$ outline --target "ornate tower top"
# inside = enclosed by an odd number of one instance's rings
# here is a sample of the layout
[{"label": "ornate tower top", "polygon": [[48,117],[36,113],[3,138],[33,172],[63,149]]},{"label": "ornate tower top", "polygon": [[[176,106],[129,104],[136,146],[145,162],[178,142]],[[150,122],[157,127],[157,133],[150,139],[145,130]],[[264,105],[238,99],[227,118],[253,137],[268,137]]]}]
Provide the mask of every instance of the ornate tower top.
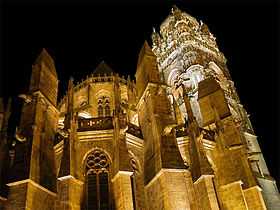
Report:
[{"label": "ornate tower top", "polygon": [[195,48],[201,50],[214,56],[219,60],[224,63],[226,62],[223,54],[219,50],[215,38],[209,30],[206,24],[201,21],[199,23],[196,19],[185,12],[183,12],[175,6],[171,9],[171,13],[160,26],[160,33],[158,33],[154,30],[152,37],[153,44],[152,49],[159,59],[158,60],[161,65],[165,65],[164,62],[168,62],[166,59],[177,49],[178,49],[183,45],[191,49]]}]

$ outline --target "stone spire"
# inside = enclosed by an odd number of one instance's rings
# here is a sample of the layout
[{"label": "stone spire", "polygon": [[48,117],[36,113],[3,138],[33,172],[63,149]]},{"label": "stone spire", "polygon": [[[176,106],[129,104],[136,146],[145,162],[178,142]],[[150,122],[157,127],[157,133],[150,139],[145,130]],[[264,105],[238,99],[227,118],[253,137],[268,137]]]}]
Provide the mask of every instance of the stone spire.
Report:
[{"label": "stone spire", "polygon": [[46,65],[52,74],[56,77],[57,77],[57,73],[55,67],[54,61],[53,59],[45,48],[43,48],[41,52],[37,58],[34,64],[34,65],[38,64],[36,65],[42,65],[42,64]]},{"label": "stone spire", "polygon": [[54,106],[56,106],[57,101],[58,85],[58,79],[55,66],[54,61],[47,51],[43,49],[35,61],[32,67],[32,72],[30,85],[29,89],[29,93],[32,95],[35,92],[41,92],[49,101]]}]

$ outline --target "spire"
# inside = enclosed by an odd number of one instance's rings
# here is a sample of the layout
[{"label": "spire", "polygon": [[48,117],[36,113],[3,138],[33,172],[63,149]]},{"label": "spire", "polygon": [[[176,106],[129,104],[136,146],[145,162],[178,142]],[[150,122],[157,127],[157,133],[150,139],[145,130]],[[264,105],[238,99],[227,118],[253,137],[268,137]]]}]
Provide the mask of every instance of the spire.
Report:
[{"label": "spire", "polygon": [[171,10],[171,14],[173,14],[173,15],[179,12],[181,12],[181,10],[175,5],[173,5]]},{"label": "spire", "polygon": [[138,60],[138,64],[137,66],[139,65],[142,60],[143,60],[144,56],[149,56],[153,57],[157,58],[156,57],[151,48],[146,40],[145,41],[140,51]]},{"label": "spire", "polygon": [[160,81],[160,77],[157,62],[157,58],[155,54],[154,54],[147,41],[145,41],[142,48],[141,48],[138,59],[136,74],[136,87],[139,95],[141,95],[146,88],[147,84],[150,82],[155,83],[159,83]]},{"label": "spire", "polygon": [[41,52],[37,58],[34,64],[36,65],[40,65],[44,63],[48,68],[52,74],[57,77],[57,73],[55,67],[54,61],[52,57],[50,55],[44,47]]},{"label": "spire", "polygon": [[160,42],[160,35],[157,33],[155,28],[153,26],[153,32],[151,37],[152,39],[153,44],[153,48],[156,47],[158,47]]}]

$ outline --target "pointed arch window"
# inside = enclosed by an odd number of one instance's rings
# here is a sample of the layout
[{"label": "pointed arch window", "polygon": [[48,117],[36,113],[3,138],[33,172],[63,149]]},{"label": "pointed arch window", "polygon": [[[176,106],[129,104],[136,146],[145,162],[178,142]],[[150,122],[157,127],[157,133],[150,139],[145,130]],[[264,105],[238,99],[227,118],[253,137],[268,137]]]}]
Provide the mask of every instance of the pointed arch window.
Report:
[{"label": "pointed arch window", "polygon": [[87,210],[109,210],[110,208],[109,191],[109,162],[108,158],[104,152],[98,149],[95,150],[89,154],[86,160],[86,171],[87,169],[86,178],[86,194],[87,192],[86,198]]},{"label": "pointed arch window", "polygon": [[98,117],[107,117],[111,116],[110,100],[110,98],[106,96],[103,96],[98,98]]},{"label": "pointed arch window", "polygon": [[107,105],[105,107],[105,116],[107,117],[111,115],[110,111],[110,107],[111,106]]},{"label": "pointed arch window", "polygon": [[98,105],[98,117],[103,117],[103,106],[102,105]]}]

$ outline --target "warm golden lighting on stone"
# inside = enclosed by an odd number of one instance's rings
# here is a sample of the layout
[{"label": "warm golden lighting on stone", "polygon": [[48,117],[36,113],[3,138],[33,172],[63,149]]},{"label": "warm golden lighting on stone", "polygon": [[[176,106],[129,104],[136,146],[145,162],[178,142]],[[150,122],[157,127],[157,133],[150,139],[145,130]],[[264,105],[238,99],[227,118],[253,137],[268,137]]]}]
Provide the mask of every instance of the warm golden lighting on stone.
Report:
[{"label": "warm golden lighting on stone", "polygon": [[[111,209],[124,210],[251,210],[280,209],[279,194],[275,183],[268,170],[246,111],[241,104],[227,67],[225,57],[219,50],[215,38],[206,25],[188,14],[174,7],[169,15],[161,25],[159,34],[155,29],[152,35],[152,48],[146,41],[139,54],[136,72],[136,81],[119,76],[104,61],[84,80],[78,83],[70,79],[67,92],[61,101],[57,104],[58,78],[53,59],[44,48],[32,67],[32,73],[28,94],[20,96],[24,101],[20,124],[17,130],[15,142],[10,152],[11,163],[8,167],[10,177],[7,185],[9,192],[6,197],[0,196],[0,210],[107,210]],[[4,131],[10,111],[0,105],[0,132]],[[5,164],[0,164],[1,170]]]}]

